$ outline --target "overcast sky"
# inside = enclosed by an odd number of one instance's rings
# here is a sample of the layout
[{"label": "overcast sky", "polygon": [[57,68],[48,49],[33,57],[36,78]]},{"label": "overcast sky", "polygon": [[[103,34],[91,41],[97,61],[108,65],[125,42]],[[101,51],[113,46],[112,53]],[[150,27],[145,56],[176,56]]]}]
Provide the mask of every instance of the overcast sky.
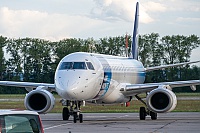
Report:
[{"label": "overcast sky", "polygon": [[[108,36],[115,36],[128,34],[132,34],[133,20],[135,9],[136,0],[0,0],[0,35],[12,38],[21,38],[26,37],[47,39],[52,41],[70,37],[77,38],[82,38],[84,39],[90,37],[97,39]],[[200,37],[200,0],[140,0],[140,9],[139,32],[140,34],[159,33],[161,37],[167,35],[189,35],[194,34]],[[197,49],[192,52],[192,60],[196,60],[200,59],[199,52],[200,54],[200,48]]]}]

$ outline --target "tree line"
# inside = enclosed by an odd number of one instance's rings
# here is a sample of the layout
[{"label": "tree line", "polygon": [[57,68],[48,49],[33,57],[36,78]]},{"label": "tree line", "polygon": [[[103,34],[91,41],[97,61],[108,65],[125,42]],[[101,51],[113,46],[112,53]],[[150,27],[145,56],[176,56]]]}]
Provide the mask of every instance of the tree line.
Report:
[{"label": "tree line", "polygon": [[[110,37],[106,37],[96,40],[93,38],[84,39],[76,38],[71,38],[65,39],[58,41],[51,41],[42,39],[34,38],[20,38],[16,39],[0,36],[0,80],[21,81],[33,82],[54,83],[54,73],[56,69],[57,65],[62,58],[67,55],[74,52],[87,52],[113,55],[124,56],[126,55],[125,50],[125,36]],[[139,60],[147,67],[169,64],[184,62],[190,61],[191,52],[195,49],[200,46],[200,40],[198,36],[194,35],[186,36],[180,35],[176,35],[160,37],[158,33],[150,33],[152,34],[139,35]],[[174,81],[183,80],[200,79],[200,68],[194,65],[190,66],[188,64],[186,67],[182,67],[170,68],[163,70],[152,71],[147,73],[146,80],[145,82],[157,82]],[[14,87],[4,87],[0,86],[0,93],[23,93],[27,92],[23,89],[17,89]],[[128,35],[127,38],[129,47],[128,50],[130,53],[131,43],[131,35]],[[183,89],[178,89],[178,91],[183,91]],[[190,89],[185,89],[188,91]]]}]

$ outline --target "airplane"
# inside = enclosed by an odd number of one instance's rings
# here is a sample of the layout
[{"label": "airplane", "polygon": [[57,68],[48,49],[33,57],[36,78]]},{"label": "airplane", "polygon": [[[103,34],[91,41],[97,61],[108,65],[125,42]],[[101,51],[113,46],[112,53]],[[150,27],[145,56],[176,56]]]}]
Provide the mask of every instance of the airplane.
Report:
[{"label": "airplane", "polygon": [[[192,90],[196,90],[196,85],[200,85],[200,80],[177,81],[171,82],[149,83],[144,83],[146,72],[166,68],[186,65],[188,64],[200,62],[200,61],[187,62],[153,67],[144,68],[143,64],[138,59],[138,31],[139,9],[139,2],[136,3],[135,19],[133,32],[132,53],[130,57],[125,57],[83,52],[76,52],[65,56],[59,63],[56,70],[54,80],[54,84],[25,82],[5,81],[0,81],[0,85],[9,86],[24,87],[28,92],[25,97],[24,104],[27,109],[33,111],[40,113],[47,113],[52,110],[55,104],[55,99],[51,92],[56,91],[62,98],[61,102],[63,106],[62,116],[63,120],[68,120],[70,116],[73,116],[73,122],[76,123],[78,119],[82,124],[83,120],[83,115],[80,110],[81,105],[83,105],[87,102],[98,104],[109,104],[126,103],[131,101],[134,96],[145,105],[140,107],[139,116],[140,120],[145,120],[147,115],[150,115],[152,120],[157,120],[157,113],[163,113],[172,111],[177,106],[177,99],[175,93],[171,90],[176,87],[190,86]],[[143,93],[147,95],[145,100],[138,95]]]}]

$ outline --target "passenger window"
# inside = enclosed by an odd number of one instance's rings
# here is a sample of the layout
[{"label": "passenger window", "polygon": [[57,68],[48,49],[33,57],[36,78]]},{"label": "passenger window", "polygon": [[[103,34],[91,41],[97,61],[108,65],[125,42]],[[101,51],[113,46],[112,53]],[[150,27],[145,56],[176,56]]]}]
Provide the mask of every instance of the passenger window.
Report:
[{"label": "passenger window", "polygon": [[87,69],[86,66],[85,62],[74,62],[72,70],[73,69]]},{"label": "passenger window", "polygon": [[91,62],[86,62],[87,64],[88,69],[93,70],[94,70],[94,68]]}]

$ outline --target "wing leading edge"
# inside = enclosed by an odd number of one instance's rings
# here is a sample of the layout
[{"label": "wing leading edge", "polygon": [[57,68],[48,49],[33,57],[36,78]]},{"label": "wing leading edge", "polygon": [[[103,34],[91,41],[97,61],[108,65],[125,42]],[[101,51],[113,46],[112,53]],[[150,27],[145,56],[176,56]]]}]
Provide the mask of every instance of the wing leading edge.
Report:
[{"label": "wing leading edge", "polygon": [[53,92],[55,89],[55,84],[42,83],[38,83],[26,82],[21,82],[7,81],[0,81],[0,85],[5,86],[12,86],[17,87],[32,88],[33,89],[38,87],[39,86],[43,86],[47,88],[52,90]]},{"label": "wing leading edge", "polygon": [[200,80],[190,80],[186,81],[182,81],[166,82],[154,83],[138,84],[126,85],[124,89],[123,87],[120,91],[125,95],[130,96],[142,93],[149,92],[154,89],[158,88],[160,86],[164,87],[168,89],[173,89],[171,88],[179,87],[190,86],[193,91],[197,90],[196,89],[196,85],[200,85]]},{"label": "wing leading edge", "polygon": [[167,68],[174,67],[181,66],[189,64],[196,63],[200,62],[200,60],[198,61],[187,62],[174,64],[164,65],[160,66],[150,67],[145,68],[145,70],[146,72],[156,70]]}]

